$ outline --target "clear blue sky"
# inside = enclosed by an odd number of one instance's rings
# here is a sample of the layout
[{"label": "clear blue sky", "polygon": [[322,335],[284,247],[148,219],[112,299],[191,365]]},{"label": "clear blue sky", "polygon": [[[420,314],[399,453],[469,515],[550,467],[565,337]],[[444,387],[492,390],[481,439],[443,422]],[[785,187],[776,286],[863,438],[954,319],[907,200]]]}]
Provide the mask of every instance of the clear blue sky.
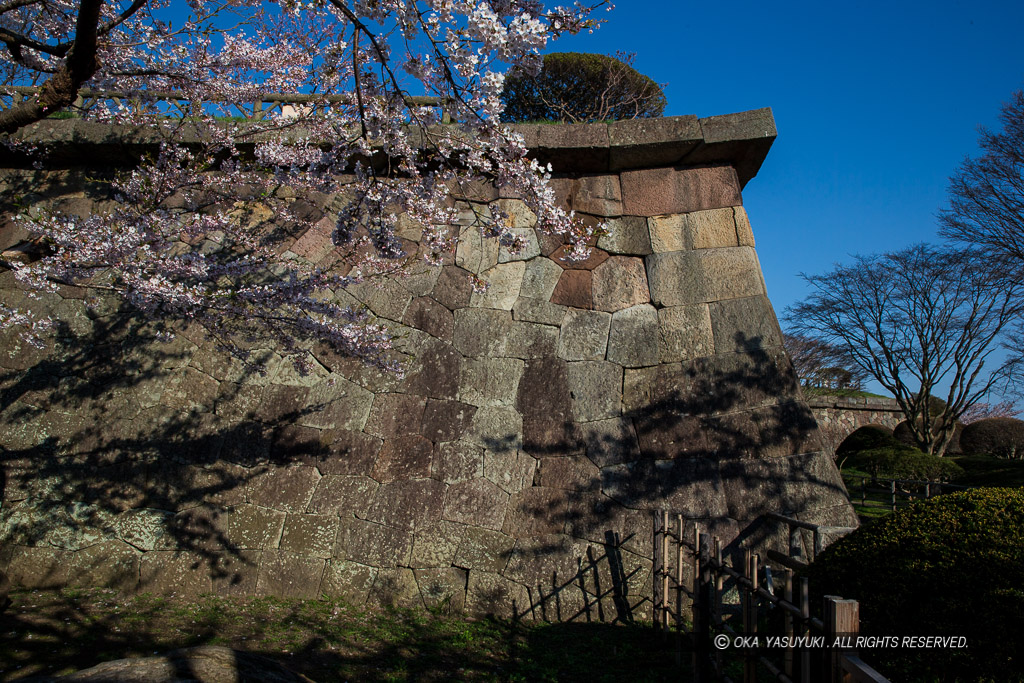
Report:
[{"label": "clear blue sky", "polygon": [[807,294],[798,272],[819,273],[852,254],[885,251],[936,238],[936,214],[944,202],[948,179],[965,156],[977,152],[977,126],[997,127],[1000,104],[1024,85],[1024,1],[844,2],[746,2],[716,3],[664,0],[660,2],[621,1],[598,31],[553,42],[549,51],[636,52],[635,68],[666,86],[667,115],[715,115],[771,106],[779,134],[764,164],[743,193],[770,295],[778,313]]},{"label": "clear blue sky", "polygon": [[965,156],[977,153],[977,126],[997,127],[1000,104],[1024,85],[1024,2],[981,0],[829,2],[688,2],[683,0],[621,1],[598,31],[553,42],[549,51],[636,52],[635,68],[660,83],[666,83],[667,115],[715,115],[771,106],[779,134],[762,168],[743,191],[769,293],[778,315],[808,292],[798,273],[821,273],[854,254],[895,250],[916,242],[937,240],[935,215],[944,203],[948,179]]}]

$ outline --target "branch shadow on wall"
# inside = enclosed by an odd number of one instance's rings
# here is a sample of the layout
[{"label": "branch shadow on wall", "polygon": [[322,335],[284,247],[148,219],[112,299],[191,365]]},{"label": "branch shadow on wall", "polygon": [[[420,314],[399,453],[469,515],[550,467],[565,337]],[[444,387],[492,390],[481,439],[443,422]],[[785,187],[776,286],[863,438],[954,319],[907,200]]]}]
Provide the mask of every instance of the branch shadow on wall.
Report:
[{"label": "branch shadow on wall", "polygon": [[[537,495],[522,504],[521,513],[545,525],[544,531],[600,543],[610,529],[622,534],[624,541],[617,551],[628,563],[653,558],[654,511],[667,510],[674,529],[680,514],[685,523],[684,536],[690,544],[695,522],[703,533],[722,537],[724,556],[739,559],[747,546],[790,552],[788,528],[764,515],[772,511],[820,524],[856,525],[844,486],[828,452],[823,451],[814,417],[800,396],[792,366],[781,347],[764,346],[761,338],[736,334],[734,351],[684,363],[626,372],[624,400],[628,409],[622,417],[576,423],[565,363],[548,359],[528,365],[520,391],[519,409],[524,412],[524,450],[538,459]],[[529,608],[534,613],[557,596],[563,601],[575,578],[565,567],[562,591],[538,595]],[[539,544],[530,550],[537,560],[560,553],[557,543]],[[650,571],[641,592],[651,595]],[[675,558],[670,559],[670,569],[675,576]]]},{"label": "branch shadow on wall", "polygon": [[[126,589],[153,589],[153,581],[175,582],[182,577],[150,575],[136,550],[177,557],[182,572],[203,567],[218,590],[229,593],[246,576],[255,576],[254,546],[242,543],[229,511],[245,503],[247,490],[268,466],[318,457],[294,432],[256,419],[257,411],[267,409],[247,396],[245,381],[257,381],[258,366],[244,366],[211,352],[200,363],[232,364],[235,382],[219,382],[192,368],[181,370],[201,351],[185,331],[169,343],[161,337],[164,330],[121,307],[87,314],[81,301],[72,299],[73,316],[64,316],[44,349],[27,348],[10,330],[4,334],[3,347],[10,352],[0,359],[0,460],[2,513],[0,517],[0,553],[31,552],[31,586],[104,585]],[[280,410],[275,419],[286,426],[324,407],[316,404]],[[76,551],[70,564],[60,558],[64,551]]]}]

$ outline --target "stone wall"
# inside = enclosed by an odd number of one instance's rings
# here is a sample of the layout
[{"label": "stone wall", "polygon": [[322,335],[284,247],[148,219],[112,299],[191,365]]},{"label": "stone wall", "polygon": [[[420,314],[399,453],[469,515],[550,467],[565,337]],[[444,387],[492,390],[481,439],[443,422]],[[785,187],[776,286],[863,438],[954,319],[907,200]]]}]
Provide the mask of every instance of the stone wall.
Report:
[{"label": "stone wall", "polygon": [[[709,118],[683,117],[583,126],[524,127],[535,155],[556,165],[555,186],[564,202],[589,220],[608,219],[612,228],[584,263],[562,261],[563,244],[534,230],[535,218],[520,201],[484,187],[461,199],[467,214],[499,204],[513,215],[529,247],[513,256],[462,227],[462,244],[444,265],[334,293],[342,301],[361,302],[399,333],[406,376],[386,375],[318,348],[313,373],[301,377],[271,349],[255,349],[270,371],[255,375],[223,355],[197,330],[186,328],[170,343],[118,305],[69,286],[35,306],[65,322],[45,349],[36,351],[6,332],[0,357],[2,491],[0,568],[21,586],[106,585],[132,591],[316,597],[322,595],[483,611],[540,613],[557,593],[558,618],[573,618],[604,587],[607,614],[621,619],[646,614],[651,582],[651,510],[670,508],[724,536],[732,548],[770,543],[775,532],[758,518],[769,510],[829,524],[856,525],[838,473],[798,388],[761,275],[740,190],[760,166],[776,132],[769,110]],[[9,168],[3,175],[5,190],[32,201],[83,213],[106,206],[106,188],[91,179],[125,160],[124,132],[67,121],[47,123],[30,135],[60,141],[48,148],[54,171]],[[284,245],[294,257],[324,264],[335,258],[328,231],[313,229]],[[10,304],[24,298],[10,272],[0,273],[0,296]],[[8,222],[0,232],[4,250],[24,237]],[[304,210],[329,214],[329,202],[297,198]],[[471,272],[491,281],[485,294],[470,291]],[[400,236],[414,253],[418,233],[407,224]],[[577,580],[589,549],[594,577]]]},{"label": "stone wall", "polygon": [[892,429],[905,420],[904,416],[895,399],[879,397],[814,396],[807,399],[818,425],[822,438],[827,447],[834,452],[849,435],[858,428],[870,425],[879,425]]}]

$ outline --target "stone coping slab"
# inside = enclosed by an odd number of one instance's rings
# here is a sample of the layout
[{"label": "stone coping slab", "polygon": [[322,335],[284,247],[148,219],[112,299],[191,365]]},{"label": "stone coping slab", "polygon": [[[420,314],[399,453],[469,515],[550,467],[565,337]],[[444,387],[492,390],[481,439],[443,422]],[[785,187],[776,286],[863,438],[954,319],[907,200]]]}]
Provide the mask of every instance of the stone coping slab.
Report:
[{"label": "stone coping slab", "polygon": [[[551,163],[555,174],[616,172],[622,170],[658,167],[727,164],[735,167],[742,187],[758,172],[777,134],[775,123],[770,107],[737,113],[701,118],[692,115],[626,120],[607,123],[577,124],[519,124],[510,127],[523,135],[532,155],[543,163]],[[105,164],[114,165],[132,165],[144,154],[155,149],[161,137],[154,131],[137,126],[101,123],[76,119],[40,121],[17,132],[12,137],[41,147],[48,164],[58,167]],[[26,161],[6,148],[0,148],[0,165],[23,165]],[[185,130],[184,141],[198,141],[198,133]],[[297,129],[289,135],[302,135]]]}]

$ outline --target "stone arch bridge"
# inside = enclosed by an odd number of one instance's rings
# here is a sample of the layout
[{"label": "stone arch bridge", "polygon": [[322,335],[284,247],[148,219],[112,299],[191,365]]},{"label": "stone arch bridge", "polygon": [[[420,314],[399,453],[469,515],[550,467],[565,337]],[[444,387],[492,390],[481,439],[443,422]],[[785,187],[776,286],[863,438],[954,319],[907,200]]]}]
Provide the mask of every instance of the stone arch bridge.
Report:
[{"label": "stone arch bridge", "polygon": [[905,419],[895,399],[879,397],[846,397],[826,395],[807,397],[808,404],[811,409],[818,424],[821,436],[829,449],[833,451],[856,429],[869,425],[881,425],[893,429]]}]

